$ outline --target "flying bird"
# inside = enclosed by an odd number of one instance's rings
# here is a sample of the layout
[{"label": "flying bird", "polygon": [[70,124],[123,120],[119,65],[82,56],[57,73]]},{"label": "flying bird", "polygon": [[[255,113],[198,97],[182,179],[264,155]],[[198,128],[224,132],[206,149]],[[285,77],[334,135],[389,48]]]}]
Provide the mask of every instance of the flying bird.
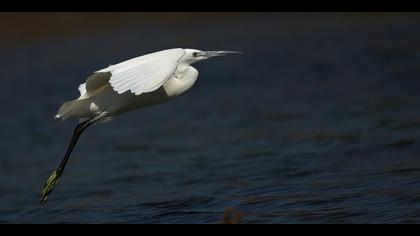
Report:
[{"label": "flying bird", "polygon": [[71,153],[80,136],[85,129],[96,122],[103,123],[110,121],[114,118],[124,113],[164,102],[176,97],[184,93],[192,87],[196,81],[198,76],[198,71],[190,65],[196,62],[214,57],[241,53],[234,51],[204,51],[193,49],[189,49],[175,48],[148,54],[125,61],[94,72],[85,82],[79,86],[80,96],[79,98],[64,103],[59,109],[55,117],[57,119],[78,118],[79,122],[74,131],[70,143],[62,160],[57,169],[53,172],[44,185],[40,202],[46,203],[49,195],[58,183],[62,175]]}]

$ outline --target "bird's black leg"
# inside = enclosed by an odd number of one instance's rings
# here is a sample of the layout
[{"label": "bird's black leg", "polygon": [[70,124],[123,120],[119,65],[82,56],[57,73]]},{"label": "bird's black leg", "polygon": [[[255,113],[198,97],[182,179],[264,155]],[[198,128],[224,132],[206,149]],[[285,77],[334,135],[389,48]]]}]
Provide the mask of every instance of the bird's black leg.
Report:
[{"label": "bird's black leg", "polygon": [[61,176],[64,170],[68,160],[74,148],[74,147],[83,131],[88,127],[105,116],[106,114],[104,113],[85,121],[77,125],[74,131],[69,145],[66,151],[65,155],[60,164],[58,168],[53,172],[44,185],[40,202],[42,203],[46,203],[49,195],[53,190],[58,183]]}]

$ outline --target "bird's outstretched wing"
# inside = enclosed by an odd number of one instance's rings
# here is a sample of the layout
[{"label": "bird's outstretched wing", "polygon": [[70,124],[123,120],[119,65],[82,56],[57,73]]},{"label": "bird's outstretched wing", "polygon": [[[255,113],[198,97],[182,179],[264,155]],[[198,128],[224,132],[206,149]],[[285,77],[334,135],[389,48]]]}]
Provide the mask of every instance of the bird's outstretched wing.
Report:
[{"label": "bird's outstretched wing", "polygon": [[185,50],[180,48],[175,49],[170,49],[157,52],[138,57],[115,65],[112,65],[104,69],[94,72],[97,73],[110,73],[109,83],[116,92],[120,94],[129,90],[136,95],[139,95],[143,93],[151,92],[157,89],[173,74],[177,67],[179,60],[185,55]]},{"label": "bird's outstretched wing", "polygon": [[95,73],[88,78],[87,77],[86,83],[80,84],[78,89],[80,93],[80,99],[91,97],[101,90],[104,87],[108,85],[109,80],[111,76],[111,73],[107,72],[102,72],[100,73]]}]

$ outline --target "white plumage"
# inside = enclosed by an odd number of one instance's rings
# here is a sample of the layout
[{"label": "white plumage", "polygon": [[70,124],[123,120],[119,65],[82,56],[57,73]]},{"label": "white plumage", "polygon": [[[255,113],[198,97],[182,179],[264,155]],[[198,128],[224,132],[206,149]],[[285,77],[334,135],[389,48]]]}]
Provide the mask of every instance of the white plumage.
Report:
[{"label": "white plumage", "polygon": [[87,79],[86,83],[79,85],[80,96],[78,99],[66,102],[60,108],[55,118],[60,118],[64,120],[71,117],[79,118],[82,121],[106,113],[107,119],[103,118],[100,121],[109,121],[114,117],[125,112],[160,103],[182,94],[194,85],[198,75],[198,71],[190,65],[196,62],[211,57],[224,55],[237,52],[217,51],[211,51],[205,52],[193,49],[174,48],[157,52],[134,58],[108,67],[97,71]]},{"label": "white plumage", "polygon": [[121,94],[129,90],[136,95],[153,91],[160,87],[163,83],[167,81],[177,68],[179,60],[185,55],[185,50],[180,48],[176,49],[171,49],[157,52],[138,57],[109,67],[96,72],[110,72],[112,75],[109,82],[115,91]]},{"label": "white plumage", "polygon": [[114,117],[129,111],[160,103],[180,95],[192,87],[198,76],[198,71],[190,65],[195,62],[212,57],[235,53],[238,52],[220,51],[210,51],[204,52],[199,50],[178,48],[160,51],[131,59],[108,67],[97,71],[78,87],[80,94],[79,98],[64,103],[60,108],[55,118],[67,119],[71,117],[78,118],[80,122],[76,127],[68,148],[64,157],[58,168],[54,171],[45,184],[42,193],[41,202],[45,203],[49,195],[55,187],[63,172],[72,151],[81,133],[88,127],[96,122],[106,122],[112,120]]}]

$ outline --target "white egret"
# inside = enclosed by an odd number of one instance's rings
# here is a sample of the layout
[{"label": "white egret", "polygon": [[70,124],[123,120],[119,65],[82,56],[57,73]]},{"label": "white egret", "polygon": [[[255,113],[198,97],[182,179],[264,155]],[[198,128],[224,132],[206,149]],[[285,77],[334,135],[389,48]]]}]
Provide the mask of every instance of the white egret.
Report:
[{"label": "white egret", "polygon": [[239,52],[231,51],[203,51],[192,49],[187,49],[178,48],[160,51],[131,59],[108,67],[97,71],[79,86],[80,97],[74,100],[66,102],[61,106],[55,118],[64,120],[68,118],[79,118],[79,123],[76,127],[64,157],[59,166],[52,174],[46,182],[43,189],[41,199],[41,203],[46,203],[48,197],[57,184],[63,172],[72,151],[78,139],[83,131],[95,122],[106,122],[123,113],[148,106],[164,102],[182,94],[192,87],[196,81],[198,76],[198,71],[190,65],[196,62],[216,56],[224,56],[230,54],[239,54]]}]

